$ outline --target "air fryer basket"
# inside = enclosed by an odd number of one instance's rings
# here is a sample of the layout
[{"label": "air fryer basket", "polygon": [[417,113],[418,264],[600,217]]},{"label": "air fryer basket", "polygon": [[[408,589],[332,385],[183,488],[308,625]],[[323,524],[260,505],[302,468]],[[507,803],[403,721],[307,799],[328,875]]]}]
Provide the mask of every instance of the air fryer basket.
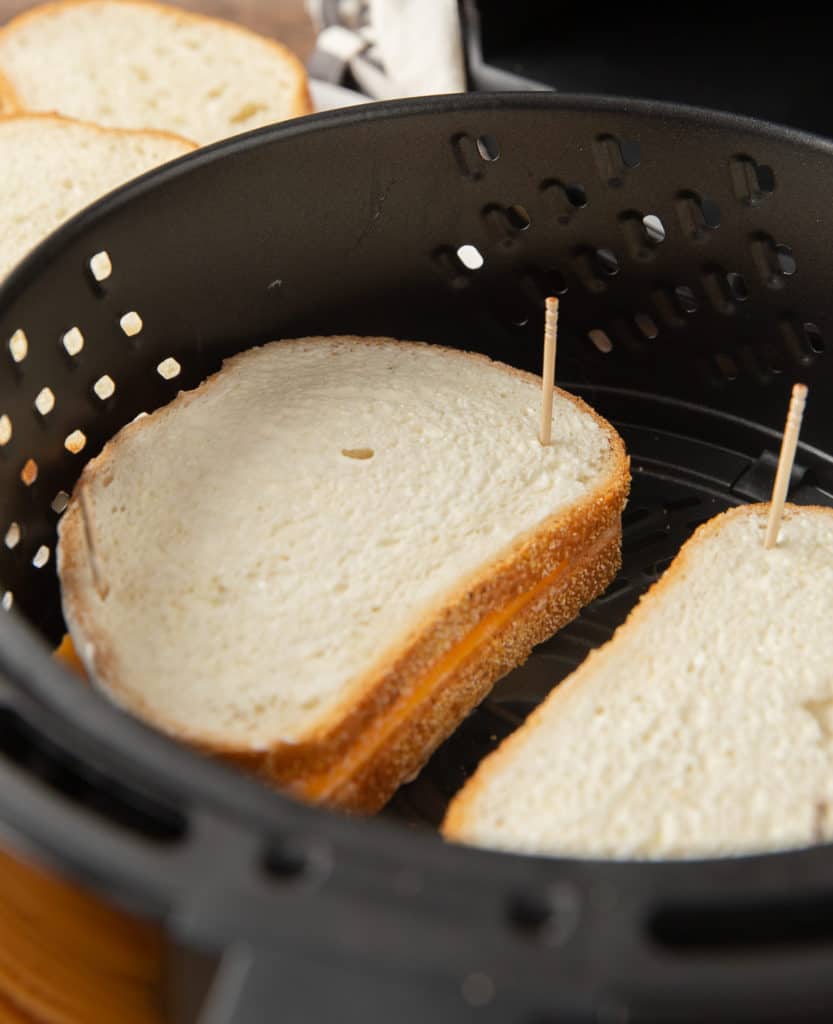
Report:
[{"label": "air fryer basket", "polygon": [[[113,194],[55,234],[21,265],[0,291],[0,592],[13,610],[0,624],[0,820],[2,841],[91,886],[136,914],[164,921],[171,943],[171,1015],[183,1021],[443,1021],[580,1022],[828,1020],[833,1002],[833,851],[828,848],[718,862],[642,864],[523,858],[445,846],[429,828],[472,766],[617,624],[697,523],[730,505],[768,496],[790,385],[799,378],[812,386],[790,499],[833,505],[833,374],[830,357],[833,144],[729,116],[658,105],[536,94],[442,98],[386,104],[303,119],[200,151]],[[633,458],[633,493],[625,518],[624,569],[611,590],[500,685],[377,821],[356,821],[295,804],[154,734],[69,677],[48,655],[63,629],[54,564],[55,523],[82,465],[124,423],[196,384],[242,347],[279,337],[348,332],[421,338],[474,350],[538,372],[543,297],[563,295],[557,376],[618,425]],[[108,252],[113,273],[99,282],[89,260]]]}]

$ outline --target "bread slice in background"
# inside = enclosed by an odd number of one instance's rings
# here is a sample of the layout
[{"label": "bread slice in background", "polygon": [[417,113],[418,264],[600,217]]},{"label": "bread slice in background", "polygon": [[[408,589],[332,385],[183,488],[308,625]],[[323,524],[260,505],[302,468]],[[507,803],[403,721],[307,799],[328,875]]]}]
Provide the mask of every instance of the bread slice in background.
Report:
[{"label": "bread slice in background", "polygon": [[3,168],[3,180],[0,192],[0,280],[39,242],[68,218],[116,187],[157,166],[196,149],[195,144],[166,133],[110,130],[52,115],[20,115],[0,119],[0,164]]},{"label": "bread slice in background", "polygon": [[362,811],[377,810],[488,692],[492,684],[608,585],[620,564],[621,513],[629,486],[628,462],[619,435],[581,401],[556,390],[552,445],[543,448],[537,439],[541,379],[478,356],[425,344],[345,337],[277,342],[239,354],[200,387],[123,429],[85,469],[60,525],[58,561],[65,615],[74,643],[94,682],[123,707],[206,752],[223,755],[311,801]]},{"label": "bread slice in background", "polygon": [[0,72],[0,116],[8,115],[17,112],[19,106],[16,94],[13,89],[10,82]]},{"label": "bread slice in background", "polygon": [[595,651],[480,767],[453,801],[442,829],[448,839],[509,850],[587,857],[632,858],[692,858],[801,847],[833,838],[833,509],[787,506],[777,547],[763,549],[768,504],[734,508],[700,527],[607,645]]},{"label": "bread slice in background", "polygon": [[204,144],[311,111],[305,67],[285,46],[234,24],[158,4],[128,0],[69,0],[38,6],[11,20],[0,32],[0,68],[17,95],[21,108],[34,111],[52,111],[108,127],[166,130]]}]

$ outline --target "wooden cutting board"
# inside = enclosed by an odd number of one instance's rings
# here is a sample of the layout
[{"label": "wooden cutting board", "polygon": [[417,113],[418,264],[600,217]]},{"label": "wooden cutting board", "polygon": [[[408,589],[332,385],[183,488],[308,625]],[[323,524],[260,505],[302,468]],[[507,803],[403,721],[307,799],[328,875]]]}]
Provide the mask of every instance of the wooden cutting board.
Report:
[{"label": "wooden cutting board", "polygon": [[[303,0],[166,0],[174,6],[235,21],[263,34],[272,36],[283,42],[300,57],[305,60],[313,49],[315,35],[313,27],[305,11]],[[0,0],[0,23],[17,14],[36,5],[32,0]]]}]

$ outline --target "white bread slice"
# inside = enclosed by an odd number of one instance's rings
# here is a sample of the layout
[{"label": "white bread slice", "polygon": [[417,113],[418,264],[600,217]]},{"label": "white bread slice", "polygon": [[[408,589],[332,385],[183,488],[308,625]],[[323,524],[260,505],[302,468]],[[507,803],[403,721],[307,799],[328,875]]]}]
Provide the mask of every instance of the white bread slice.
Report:
[{"label": "white bread slice", "polygon": [[52,115],[21,115],[0,119],[0,164],[3,168],[3,183],[0,198],[0,279],[9,272],[33,247],[68,218],[109,191],[144,172],[195,149],[194,143],[165,133],[110,130]]},{"label": "white bread slice", "polygon": [[617,433],[579,400],[556,391],[552,446],[542,447],[536,438],[541,379],[480,357],[432,345],[346,337],[282,341],[242,353],[196,390],[123,429],[85,469],[60,526],[58,561],[65,615],[77,650],[93,680],[124,707],[204,751],[225,755],[308,799],[361,811],[374,811],[410,776],[500,677],[609,584],[619,564],[621,512],[629,485],[627,457]]},{"label": "white bread slice", "polygon": [[833,587],[833,510],[787,505],[777,547],[763,549],[768,504],[732,509],[700,527],[610,641],[595,652],[481,765],[450,806],[442,831],[451,840],[510,850],[575,856],[648,859],[729,855],[804,846],[833,837],[833,630],[829,627]]},{"label": "white bread slice", "polygon": [[284,46],[234,24],[142,0],[67,0],[40,5],[11,20],[0,32],[0,69],[17,95],[21,108],[34,111],[51,111],[110,127],[167,130],[204,144],[311,111],[304,65]]}]

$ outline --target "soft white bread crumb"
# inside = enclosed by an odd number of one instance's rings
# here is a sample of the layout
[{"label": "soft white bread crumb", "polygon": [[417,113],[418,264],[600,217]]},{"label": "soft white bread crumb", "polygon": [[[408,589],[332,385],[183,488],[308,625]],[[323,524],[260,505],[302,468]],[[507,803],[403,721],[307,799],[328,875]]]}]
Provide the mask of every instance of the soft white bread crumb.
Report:
[{"label": "soft white bread crumb", "polygon": [[41,5],[13,19],[0,33],[0,69],[17,95],[22,109],[54,112],[111,127],[168,130],[203,144],[310,111],[305,67],[281,44],[229,23],[157,4],[124,0],[71,0]]},{"label": "soft white bread crumb", "polygon": [[0,118],[0,166],[4,167],[0,194],[0,278],[10,271],[33,247],[68,218],[119,185],[159,165],[193,150],[195,144],[165,133],[114,131],[49,115],[21,116]]},{"label": "soft white bread crumb", "polygon": [[622,858],[698,857],[804,846],[833,836],[833,632],[829,618],[833,593],[833,510],[787,506],[777,547],[768,551],[762,547],[768,506],[748,506],[723,514],[701,527],[607,645],[593,653],[480,768],[452,804],[443,829],[449,838],[473,844],[519,851]]},{"label": "soft white bread crumb", "polygon": [[[620,441],[610,427],[574,398],[555,392],[552,446],[537,442],[540,381],[484,358],[433,346],[383,340],[337,338],[275,343],[239,354],[203,386],[122,431],[87,467],[61,525],[59,560],[65,612],[79,651],[89,639],[95,643],[94,677],[117,700],[171,732],[204,745],[249,751],[306,740],[353,709],[377,666],[442,612],[450,595],[461,594],[482,574],[509,566],[543,522],[596,496],[579,518],[593,518],[610,493],[610,543],[618,545],[618,521],[627,487],[627,464]],[[551,569],[541,559],[541,568],[527,568],[526,588]],[[448,627],[449,644],[455,639],[453,604]],[[558,547],[547,557],[560,566]]]}]

